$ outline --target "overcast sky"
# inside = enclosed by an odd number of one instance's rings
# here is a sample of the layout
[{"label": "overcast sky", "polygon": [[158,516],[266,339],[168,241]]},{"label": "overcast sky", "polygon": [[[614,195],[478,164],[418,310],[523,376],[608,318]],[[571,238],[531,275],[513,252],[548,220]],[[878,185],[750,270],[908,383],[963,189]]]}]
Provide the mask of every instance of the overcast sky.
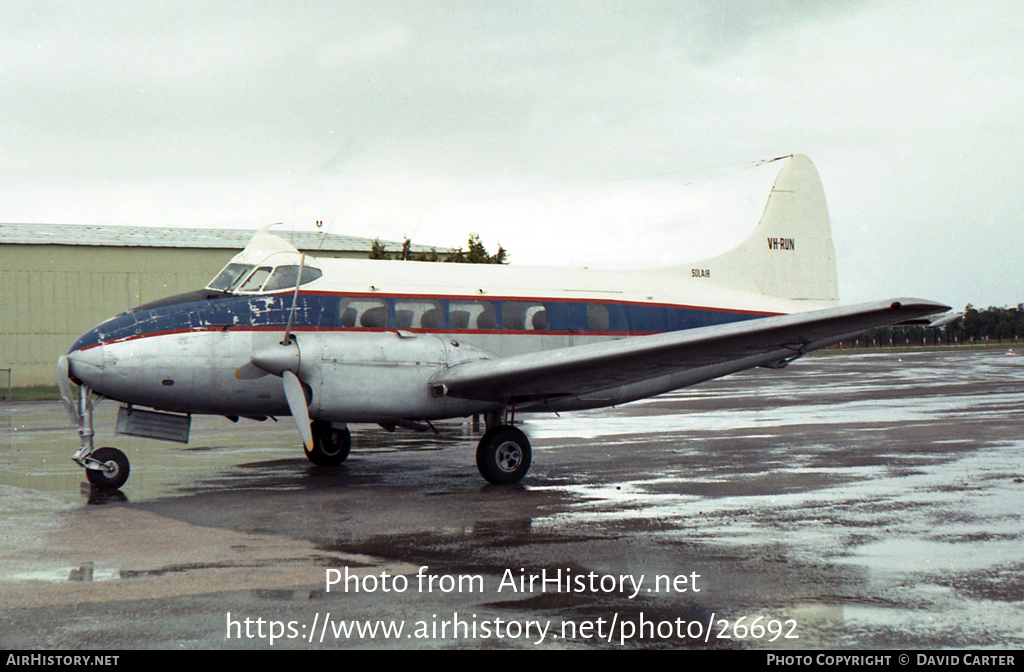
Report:
[{"label": "overcast sky", "polygon": [[797,152],[807,154],[820,170],[831,215],[844,303],[912,295],[962,305],[1015,305],[1024,299],[1024,4],[1010,1],[842,2],[807,1],[529,2],[48,2],[0,1],[0,221],[254,228],[273,221],[308,230],[318,218],[338,233],[456,247],[476,231],[490,248],[505,245],[513,263],[618,268],[672,265],[720,253],[742,240],[754,227],[780,162],[753,167],[760,160]]}]

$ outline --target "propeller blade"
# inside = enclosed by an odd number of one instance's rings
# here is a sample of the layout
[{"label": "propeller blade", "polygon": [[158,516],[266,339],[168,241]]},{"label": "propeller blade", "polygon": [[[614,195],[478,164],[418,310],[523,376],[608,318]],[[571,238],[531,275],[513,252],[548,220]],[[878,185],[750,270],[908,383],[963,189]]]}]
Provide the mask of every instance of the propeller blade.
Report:
[{"label": "propeller blade", "polygon": [[289,345],[291,337],[291,331],[297,303],[297,298],[302,281],[302,277],[304,265],[305,253],[300,255],[300,261],[298,275],[293,296],[292,305],[290,310],[284,337],[280,345]]},{"label": "propeller blade", "polygon": [[255,365],[250,361],[237,369],[235,373],[236,378],[240,380],[253,380],[268,375],[268,372]]},{"label": "propeller blade", "polygon": [[282,374],[286,399],[292,415],[297,425],[307,450],[312,452],[313,444],[309,414],[304,390],[301,382],[294,372],[285,369]]},{"label": "propeller blade", "polygon": [[58,372],[57,379],[62,401],[67,411],[72,422],[77,425],[81,425],[81,420],[79,416],[71,387],[71,383],[69,373],[69,364],[66,355],[61,355],[58,360]]}]

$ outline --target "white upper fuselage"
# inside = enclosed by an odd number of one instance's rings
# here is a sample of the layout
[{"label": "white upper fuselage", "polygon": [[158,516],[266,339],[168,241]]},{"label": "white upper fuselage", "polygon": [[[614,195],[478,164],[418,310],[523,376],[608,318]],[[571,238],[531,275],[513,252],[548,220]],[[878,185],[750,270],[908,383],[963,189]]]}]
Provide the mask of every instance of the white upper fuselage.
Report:
[{"label": "white upper fuselage", "polygon": [[599,298],[603,300],[699,307],[723,310],[785,314],[834,306],[836,302],[820,301],[790,300],[720,288],[709,278],[686,277],[671,269],[621,271],[480,264],[468,264],[336,259],[318,259],[317,264],[325,271],[324,277],[313,284],[303,286],[303,290],[361,293],[403,294],[429,296],[488,296],[587,300]]}]

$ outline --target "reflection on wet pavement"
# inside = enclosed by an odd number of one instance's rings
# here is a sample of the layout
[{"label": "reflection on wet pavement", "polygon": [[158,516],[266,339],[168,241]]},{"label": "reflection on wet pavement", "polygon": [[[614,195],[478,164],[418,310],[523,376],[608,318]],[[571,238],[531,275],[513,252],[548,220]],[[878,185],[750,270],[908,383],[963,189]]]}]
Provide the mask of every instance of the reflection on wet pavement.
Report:
[{"label": "reflection on wet pavement", "polygon": [[[438,436],[354,426],[354,455],[341,467],[318,470],[304,461],[290,420],[260,423],[196,417],[189,447],[108,435],[97,442],[126,450],[133,470],[122,499],[97,497],[70,458],[78,441],[59,403],[0,404],[0,598],[18,610],[7,644],[31,632],[32,612],[59,620],[61,605],[107,601],[86,584],[116,585],[117,608],[140,618],[133,599],[189,600],[211,624],[219,611],[200,597],[224,591],[284,590],[286,608],[304,614],[310,600],[335,599],[316,587],[325,566],[402,567],[483,574],[489,586],[486,596],[437,597],[391,596],[384,603],[349,597],[345,608],[357,613],[417,613],[444,608],[561,619],[616,613],[698,618],[712,614],[798,620],[800,647],[1019,646],[1024,642],[1024,439],[1024,358],[993,351],[807,357],[783,372],[758,370],[615,409],[528,418],[522,425],[534,444],[534,468],[522,485],[504,488],[484,484],[473,466],[476,440],[468,421],[438,423]],[[701,593],[625,596],[495,595],[494,589],[505,567],[648,575],[698,572],[705,587]],[[99,406],[98,434],[113,427],[114,403]],[[222,634],[211,628],[201,645],[224,646]],[[241,609],[253,599],[234,592],[224,599]],[[733,641],[718,646],[768,646],[766,642]],[[690,646],[689,642],[658,640],[656,646]],[[547,643],[591,647],[591,641]],[[71,627],[64,642],[79,642]]]}]

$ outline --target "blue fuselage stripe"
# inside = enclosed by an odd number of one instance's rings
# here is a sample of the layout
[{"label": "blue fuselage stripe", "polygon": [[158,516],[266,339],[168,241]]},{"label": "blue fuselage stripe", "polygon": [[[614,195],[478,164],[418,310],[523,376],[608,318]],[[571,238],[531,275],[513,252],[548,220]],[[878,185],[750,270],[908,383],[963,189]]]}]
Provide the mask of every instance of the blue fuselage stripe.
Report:
[{"label": "blue fuselage stripe", "polygon": [[[494,310],[494,327],[489,329],[470,329],[474,333],[517,333],[538,335],[557,333],[636,335],[682,330],[724,324],[762,317],[767,314],[687,306],[655,305],[620,302],[508,298],[510,299],[485,299]],[[125,313],[108,320],[81,336],[71,348],[71,352],[99,344],[161,334],[194,331],[286,328],[292,301],[292,293],[254,296],[236,296],[211,300],[167,305],[152,309]],[[386,302],[388,317],[386,325],[376,325],[376,330],[404,328],[396,315],[396,303],[407,299],[401,297],[306,293],[299,293],[293,326],[296,331],[358,329],[345,319],[344,309],[348,300],[373,300]],[[522,301],[543,306],[546,322],[538,330],[508,329],[513,310],[522,306]],[[410,329],[446,333],[466,331],[461,324],[453,325],[451,304],[485,300],[456,298],[426,299],[440,303],[443,317],[433,329]],[[601,318],[594,320],[595,306],[603,306],[596,311]]]}]

